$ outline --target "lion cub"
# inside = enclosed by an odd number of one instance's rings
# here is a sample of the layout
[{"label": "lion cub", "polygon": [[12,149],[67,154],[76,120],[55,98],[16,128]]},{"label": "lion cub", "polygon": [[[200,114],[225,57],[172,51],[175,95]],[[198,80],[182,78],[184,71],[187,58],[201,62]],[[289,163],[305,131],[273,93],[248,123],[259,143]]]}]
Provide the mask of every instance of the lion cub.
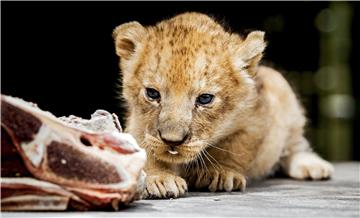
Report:
[{"label": "lion cub", "polygon": [[247,180],[265,177],[278,165],[289,176],[296,179],[318,179],[329,178],[334,171],[332,165],[314,153],[303,135],[305,121],[304,112],[291,88],[278,71],[258,65],[266,45],[264,41],[264,32],[258,31],[251,32],[246,38],[225,31],[222,26],[206,15],[195,13],[185,13],[146,28],[137,22],[130,22],[119,26],[113,31],[116,47],[116,53],[120,58],[120,66],[122,74],[123,94],[128,106],[127,132],[131,133],[148,153],[148,161],[145,170],[147,174],[144,198],[167,198],[183,196],[189,187],[207,188],[211,191],[245,190]]}]

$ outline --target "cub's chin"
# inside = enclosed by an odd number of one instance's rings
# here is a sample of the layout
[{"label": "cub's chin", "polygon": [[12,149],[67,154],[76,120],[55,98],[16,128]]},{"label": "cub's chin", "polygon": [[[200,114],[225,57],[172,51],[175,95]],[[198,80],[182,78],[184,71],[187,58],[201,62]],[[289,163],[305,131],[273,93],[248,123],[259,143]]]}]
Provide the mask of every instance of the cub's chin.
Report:
[{"label": "cub's chin", "polygon": [[146,134],[145,138],[142,144],[146,150],[149,157],[148,158],[154,157],[159,160],[169,163],[181,164],[185,164],[190,162],[197,158],[201,154],[202,150],[206,148],[206,143],[200,140],[191,142],[173,147],[172,148],[155,137],[149,134]]}]

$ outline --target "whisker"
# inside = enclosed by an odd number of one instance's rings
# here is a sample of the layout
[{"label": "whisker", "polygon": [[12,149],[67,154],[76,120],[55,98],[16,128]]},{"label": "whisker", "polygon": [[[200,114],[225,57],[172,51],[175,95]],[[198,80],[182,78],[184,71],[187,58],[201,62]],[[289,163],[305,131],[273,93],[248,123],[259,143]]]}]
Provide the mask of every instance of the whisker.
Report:
[{"label": "whisker", "polygon": [[189,163],[184,164],[185,166],[185,174],[187,174],[189,165],[191,164]]},{"label": "whisker", "polygon": [[216,164],[222,168],[221,165],[206,149],[204,150],[210,158],[216,162]]},{"label": "whisker", "polygon": [[195,159],[193,160],[192,160],[189,166],[189,167],[188,171],[189,169],[188,173],[191,173],[189,171],[192,169],[196,169],[197,165],[197,160]]},{"label": "whisker", "polygon": [[203,158],[201,154],[203,153],[201,152],[199,157],[200,157],[201,162],[202,161],[204,167],[204,171],[206,167],[206,172],[210,173],[209,172],[209,170],[206,164],[204,159]]},{"label": "whisker", "polygon": [[205,152],[205,149],[203,153],[205,157],[209,162],[212,166],[213,168],[218,169],[216,165],[214,165],[214,163],[210,160],[208,156]]},{"label": "whisker", "polygon": [[192,161],[191,161],[188,163],[186,163],[185,168],[185,174],[187,175],[188,174],[190,169],[193,167],[194,161],[193,159]]},{"label": "whisker", "polygon": [[198,155],[196,157],[196,169],[201,169],[199,162]]},{"label": "whisker", "polygon": [[198,153],[197,156],[197,160],[199,164],[199,169],[202,170],[202,166],[203,167],[201,162],[200,159],[200,153]]},{"label": "whisker", "polygon": [[[208,159],[212,166],[216,169],[221,168],[222,170],[222,167],[216,159],[212,157],[212,156],[205,148],[204,153],[205,157]],[[209,158],[209,157],[215,161],[216,162],[211,161]]]},{"label": "whisker", "polygon": [[211,147],[222,151],[227,152],[231,154],[236,155],[241,157],[245,155],[244,154],[240,154],[236,153],[230,151],[216,146],[209,143],[207,144],[210,148]]}]

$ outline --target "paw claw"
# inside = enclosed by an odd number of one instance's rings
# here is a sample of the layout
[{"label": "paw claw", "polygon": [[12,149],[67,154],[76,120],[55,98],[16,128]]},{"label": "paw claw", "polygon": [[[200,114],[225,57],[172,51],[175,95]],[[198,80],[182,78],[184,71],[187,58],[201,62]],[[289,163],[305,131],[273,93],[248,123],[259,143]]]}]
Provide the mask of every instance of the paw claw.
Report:
[{"label": "paw claw", "polygon": [[175,193],[171,191],[170,191],[166,193],[166,198],[172,198],[176,197]]},{"label": "paw claw", "polygon": [[146,188],[142,196],[143,199],[150,199],[171,198],[176,198],[184,195],[187,190],[187,185],[184,179],[180,178],[180,177],[169,174],[164,174],[166,175],[157,176],[153,176],[151,175],[146,178]]},{"label": "paw claw", "polygon": [[246,180],[244,176],[242,174],[233,172],[234,171],[229,171],[223,170],[219,172],[215,170],[212,172],[210,178],[211,176],[210,185],[209,183],[208,188],[211,192],[220,191],[225,191],[229,192],[239,190],[244,191],[245,189],[246,184]]}]

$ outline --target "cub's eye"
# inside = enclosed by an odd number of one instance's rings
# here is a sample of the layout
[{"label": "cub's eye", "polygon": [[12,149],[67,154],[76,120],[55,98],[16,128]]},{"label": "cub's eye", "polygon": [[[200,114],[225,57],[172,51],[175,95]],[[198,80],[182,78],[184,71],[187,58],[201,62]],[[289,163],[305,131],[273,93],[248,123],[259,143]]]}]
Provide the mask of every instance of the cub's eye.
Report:
[{"label": "cub's eye", "polygon": [[146,88],[146,93],[147,97],[151,100],[156,100],[161,98],[159,97],[161,97],[159,92],[156,90],[152,88]]},{"label": "cub's eye", "polygon": [[214,95],[208,94],[203,94],[199,96],[198,96],[196,100],[196,104],[201,105],[205,105],[211,103],[214,97]]}]

